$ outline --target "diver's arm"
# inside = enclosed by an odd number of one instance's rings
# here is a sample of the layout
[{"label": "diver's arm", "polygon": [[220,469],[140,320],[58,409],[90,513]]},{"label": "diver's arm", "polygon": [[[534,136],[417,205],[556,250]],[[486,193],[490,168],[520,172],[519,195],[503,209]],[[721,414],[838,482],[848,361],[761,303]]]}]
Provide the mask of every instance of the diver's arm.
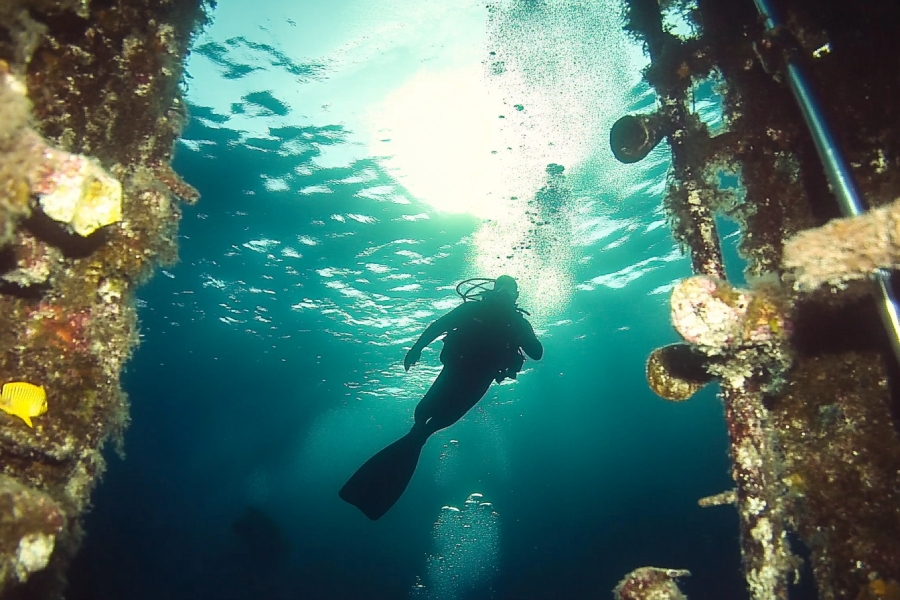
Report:
[{"label": "diver's arm", "polygon": [[541,343],[537,338],[531,325],[528,321],[523,318],[524,328],[521,345],[521,347],[529,357],[535,360],[541,360],[543,353],[543,347]]},{"label": "diver's arm", "polygon": [[468,304],[463,304],[438,319],[428,326],[406,355],[404,362],[404,366],[407,371],[420,359],[422,350],[442,334],[446,333],[455,328],[463,321]]}]

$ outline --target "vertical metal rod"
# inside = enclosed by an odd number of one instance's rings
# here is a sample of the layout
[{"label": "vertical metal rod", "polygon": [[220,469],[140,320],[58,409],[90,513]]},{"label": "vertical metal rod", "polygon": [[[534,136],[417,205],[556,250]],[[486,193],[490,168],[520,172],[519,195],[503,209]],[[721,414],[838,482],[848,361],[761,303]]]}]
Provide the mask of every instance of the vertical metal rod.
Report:
[{"label": "vertical metal rod", "polygon": [[789,85],[799,105],[805,121],[808,126],[815,145],[823,165],[827,179],[840,205],[841,212],[846,216],[857,216],[865,212],[865,208],[843,153],[823,115],[813,89],[801,67],[788,58],[787,69]]},{"label": "vertical metal rod", "polygon": [[889,333],[893,332],[893,335],[889,335],[896,359],[900,362],[900,310],[897,297],[891,284],[891,273],[883,269],[879,269],[874,273],[874,278],[880,291],[881,297],[878,305],[882,320],[888,329]]},{"label": "vertical metal rod", "polygon": [[[786,59],[788,83],[809,129],[829,183],[833,192],[838,200],[841,212],[846,216],[858,216],[866,210],[846,159],[825,118],[813,89],[800,65],[789,56]],[[891,283],[891,275],[887,270],[879,269],[874,274],[880,297],[878,304],[879,312],[883,323],[888,333],[896,360],[900,363],[900,307]],[[758,12],[766,18],[766,27],[770,30],[781,24],[769,0],[754,0]]]}]

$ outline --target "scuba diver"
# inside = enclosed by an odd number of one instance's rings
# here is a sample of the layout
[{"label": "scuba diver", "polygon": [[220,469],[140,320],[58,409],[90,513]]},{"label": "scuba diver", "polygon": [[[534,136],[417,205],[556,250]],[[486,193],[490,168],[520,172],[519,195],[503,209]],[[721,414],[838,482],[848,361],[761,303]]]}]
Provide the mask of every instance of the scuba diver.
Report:
[{"label": "scuba diver", "polygon": [[[465,302],[427,327],[405,357],[404,367],[407,371],[420,360],[422,350],[439,336],[446,333],[440,358],[444,366],[429,390],[415,408],[415,422],[409,433],[372,457],[352,476],[339,492],[339,496],[345,501],[356,506],[371,520],[377,520],[391,508],[404,492],[415,470],[421,450],[429,437],[437,431],[453,425],[478,403],[494,381],[499,383],[506,378],[515,379],[525,360],[522,351],[534,360],[541,360],[543,347],[517,305],[518,289],[516,281],[511,276],[504,275],[494,280],[493,289],[488,290],[483,287],[489,279],[466,280],[456,288]],[[486,282],[472,286],[466,293],[460,292],[460,286],[472,281]],[[473,289],[481,289],[478,300],[471,301]]]}]

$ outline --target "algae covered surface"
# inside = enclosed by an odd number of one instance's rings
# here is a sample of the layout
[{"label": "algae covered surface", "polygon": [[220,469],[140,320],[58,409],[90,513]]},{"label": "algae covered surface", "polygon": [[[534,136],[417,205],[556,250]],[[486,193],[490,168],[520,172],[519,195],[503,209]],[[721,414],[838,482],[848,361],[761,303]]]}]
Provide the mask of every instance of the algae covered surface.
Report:
[{"label": "algae covered surface", "polygon": [[0,463],[3,469],[0,592],[11,597],[50,597],[63,593],[66,568],[82,536],[80,521],[96,479],[105,467],[100,447],[111,438],[120,440],[128,420],[128,401],[120,383],[121,371],[138,337],[133,290],[159,264],[174,261],[179,195],[189,188],[173,188],[168,164],[183,118],[179,87],[181,64],[194,30],[205,17],[199,3],[87,3],[12,1],[0,6],[0,239],[3,263],[0,338],[0,380],[42,386],[46,392],[46,412],[33,415],[34,428],[29,429],[23,420],[5,413],[0,429]]}]

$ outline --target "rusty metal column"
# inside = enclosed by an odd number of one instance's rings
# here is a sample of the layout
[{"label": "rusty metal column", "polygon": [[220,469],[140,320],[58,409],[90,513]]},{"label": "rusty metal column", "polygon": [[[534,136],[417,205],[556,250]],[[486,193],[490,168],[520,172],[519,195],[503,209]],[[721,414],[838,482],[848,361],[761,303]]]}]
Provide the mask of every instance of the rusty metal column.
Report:
[{"label": "rusty metal column", "polygon": [[[740,539],[743,567],[752,600],[787,599],[787,577],[794,569],[794,559],[788,547],[781,504],[780,455],[761,392],[747,390],[745,383],[752,376],[751,353],[738,352],[729,357],[719,376],[729,438],[733,477],[736,487],[736,505],[740,520]],[[663,106],[652,118],[662,118],[670,142],[675,183],[668,190],[669,210],[677,213],[682,235],[690,245],[693,271],[697,273],[723,279],[725,274],[719,240],[709,200],[716,191],[698,177],[707,158],[687,149],[700,146],[693,137],[688,117],[685,79],[658,72],[651,83],[663,101]],[[653,64],[672,65],[685,64],[683,43],[663,30],[659,6],[656,0],[629,0],[631,27],[643,33]]]}]

